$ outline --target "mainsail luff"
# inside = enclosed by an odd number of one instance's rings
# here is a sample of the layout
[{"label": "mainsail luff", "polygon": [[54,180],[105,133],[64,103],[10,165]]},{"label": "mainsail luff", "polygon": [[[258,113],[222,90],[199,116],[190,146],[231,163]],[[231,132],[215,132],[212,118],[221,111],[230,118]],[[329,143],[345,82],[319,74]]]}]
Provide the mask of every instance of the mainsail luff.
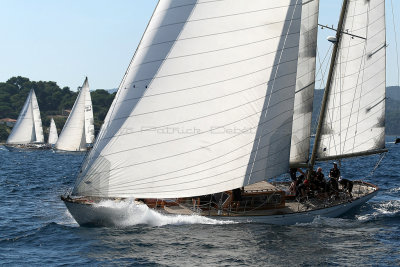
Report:
[{"label": "mainsail luff", "polygon": [[386,78],[386,42],[385,19],[385,0],[373,1],[353,0],[349,1],[343,27],[351,33],[364,38],[355,37],[343,34],[339,46],[339,50],[333,74],[332,82],[327,104],[326,115],[322,128],[322,132],[317,157],[321,159],[334,157],[341,158],[356,154],[369,154],[373,152],[380,153],[385,146],[385,100]]},{"label": "mainsail luff", "polygon": [[119,92],[107,117],[109,121],[103,128],[79,175],[73,194],[95,196],[131,196],[147,198],[185,197],[220,192],[252,183],[286,172],[289,164],[290,144],[301,13],[301,1],[267,1],[255,0],[250,3],[242,1],[231,2],[223,1],[160,1]]},{"label": "mainsail luff", "polygon": [[297,72],[296,85],[293,120],[291,145],[290,158],[290,163],[292,166],[308,162],[310,147],[311,125],[313,106],[313,102],[315,83],[316,55],[318,26],[319,4],[319,0],[313,0],[311,1],[306,1],[302,6],[302,14],[300,38],[299,57]]},{"label": "mainsail luff", "polygon": [[74,104],[70,114],[55,145],[55,149],[65,151],[86,151],[85,122],[85,102],[86,90],[85,86],[88,86],[86,78],[84,83],[80,91]]},{"label": "mainsail luff", "polygon": [[42,143],[44,142],[44,137],[43,133],[42,122],[39,107],[36,96],[35,92],[32,88],[32,97],[31,95],[32,101],[32,111],[34,123],[35,135],[35,140],[32,141]]},{"label": "mainsail luff", "polygon": [[57,142],[58,138],[57,130],[55,122],[53,118],[51,118],[50,128],[49,132],[48,143],[52,145],[53,145]]},{"label": "mainsail luff", "polygon": [[36,140],[35,137],[35,128],[34,130],[35,125],[34,123],[32,101],[33,89],[31,89],[22,109],[14,126],[6,142],[8,144],[27,144],[32,142]]}]

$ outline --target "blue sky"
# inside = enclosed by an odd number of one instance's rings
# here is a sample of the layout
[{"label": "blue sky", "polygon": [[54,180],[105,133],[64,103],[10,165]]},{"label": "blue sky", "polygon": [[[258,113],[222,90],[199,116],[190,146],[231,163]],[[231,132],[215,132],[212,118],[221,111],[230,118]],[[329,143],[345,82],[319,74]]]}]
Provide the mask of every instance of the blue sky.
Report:
[{"label": "blue sky", "polygon": [[[0,0],[0,82],[4,82],[11,77],[19,75],[27,77],[32,80],[55,81],[62,87],[67,86],[74,90],[84,82],[84,76],[88,76],[91,89],[106,89],[117,88],[141,38],[143,32],[158,1],[154,0],[53,0]],[[387,0],[387,19],[388,31],[387,42],[389,42],[387,63],[388,67],[387,85],[398,85],[395,52],[395,43],[393,29],[391,7],[391,0]],[[321,0],[320,24],[336,24],[342,0]],[[335,34],[331,31],[325,30],[319,33],[319,53],[323,57],[329,44],[326,40],[327,36]],[[392,0],[395,7],[397,35],[400,48],[400,0]]]}]

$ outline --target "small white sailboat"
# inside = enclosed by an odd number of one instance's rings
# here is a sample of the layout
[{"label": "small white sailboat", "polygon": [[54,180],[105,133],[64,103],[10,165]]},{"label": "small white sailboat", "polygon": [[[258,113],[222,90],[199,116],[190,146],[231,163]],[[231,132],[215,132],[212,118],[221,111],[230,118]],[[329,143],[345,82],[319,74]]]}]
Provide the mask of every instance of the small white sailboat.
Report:
[{"label": "small white sailboat", "polygon": [[132,198],[137,205],[144,205],[166,214],[195,214],[241,220],[248,220],[277,224],[287,224],[311,222],[315,216],[337,217],[377,195],[378,186],[355,180],[352,194],[342,191],[323,197],[317,193],[302,200],[288,193],[290,182],[267,183],[268,179],[287,173],[290,168],[305,167],[312,178],[315,162],[385,152],[384,131],[385,101],[385,1],[344,0],[334,46],[331,65],[313,150],[310,158],[311,117],[315,79],[315,67],[319,1],[284,0],[220,1],[205,2],[194,0],[184,1],[160,0],[131,63],[125,75],[92,150],[85,159],[71,194],[61,197],[71,214],[80,225],[112,225],[127,214],[99,204],[102,200],[121,201]]},{"label": "small white sailboat", "polygon": [[51,118],[50,128],[49,133],[48,140],[48,144],[51,146],[55,145],[58,139],[58,135],[56,126],[55,122],[53,118]]},{"label": "small white sailboat", "polygon": [[76,152],[82,152],[87,151],[88,145],[89,144],[93,143],[94,137],[94,129],[93,116],[92,103],[89,88],[88,78],[86,78],[80,90],[76,100],[69,116],[55,145],[55,151]]},{"label": "small white sailboat", "polygon": [[43,149],[47,147],[44,144],[44,138],[41,119],[40,112],[35,92],[31,89],[22,109],[14,126],[6,142],[5,146],[9,151],[25,149]]}]

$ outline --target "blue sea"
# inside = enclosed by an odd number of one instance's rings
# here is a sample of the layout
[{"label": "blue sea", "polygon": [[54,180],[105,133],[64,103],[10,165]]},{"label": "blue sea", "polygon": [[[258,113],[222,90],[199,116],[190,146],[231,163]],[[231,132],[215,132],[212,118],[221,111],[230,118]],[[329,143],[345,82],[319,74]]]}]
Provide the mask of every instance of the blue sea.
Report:
[{"label": "blue sea", "polygon": [[[372,174],[379,155],[342,161],[341,174],[350,179],[359,179],[364,177],[368,181],[380,186],[380,193],[364,205],[339,218],[316,218],[312,223],[287,226],[275,226],[251,222],[239,223],[232,221],[222,221],[196,216],[183,216],[167,217],[148,209],[140,211],[137,215],[113,228],[95,228],[79,227],[67,210],[60,198],[62,194],[73,186],[75,175],[83,159],[83,155],[60,154],[49,151],[10,152],[0,146],[0,266],[11,266],[172,266],[356,266],[400,266],[400,144],[394,145],[394,137],[389,136],[385,142],[389,150],[379,166]],[[331,166],[326,163],[321,165],[326,173]]]}]

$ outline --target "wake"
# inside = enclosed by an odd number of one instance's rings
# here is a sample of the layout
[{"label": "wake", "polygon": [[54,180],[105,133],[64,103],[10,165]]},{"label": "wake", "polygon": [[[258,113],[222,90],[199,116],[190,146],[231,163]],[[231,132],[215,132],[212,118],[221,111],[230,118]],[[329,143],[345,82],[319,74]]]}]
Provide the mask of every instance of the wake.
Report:
[{"label": "wake", "polygon": [[114,215],[118,213],[118,219],[114,221],[115,226],[124,227],[143,224],[153,226],[178,225],[201,224],[212,225],[232,224],[236,222],[225,220],[218,220],[196,215],[168,215],[162,214],[154,210],[143,204],[137,204],[132,200],[122,201],[118,203],[110,200],[105,200],[94,205],[95,207],[108,208]]}]

